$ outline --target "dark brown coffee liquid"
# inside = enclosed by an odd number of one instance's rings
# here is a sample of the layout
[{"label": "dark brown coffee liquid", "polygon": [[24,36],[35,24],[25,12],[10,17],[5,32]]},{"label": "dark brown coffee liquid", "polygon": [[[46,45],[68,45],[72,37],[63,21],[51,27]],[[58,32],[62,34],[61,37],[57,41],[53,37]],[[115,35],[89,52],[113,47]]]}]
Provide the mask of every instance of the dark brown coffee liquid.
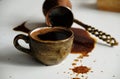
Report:
[{"label": "dark brown coffee liquid", "polygon": [[53,27],[56,26],[70,27],[72,25],[73,21],[73,16],[70,10],[64,7],[58,7],[56,8],[55,8],[50,12],[48,18],[49,16],[49,20],[50,22]]},{"label": "dark brown coffee liquid", "polygon": [[59,31],[53,31],[43,34],[39,34],[38,37],[39,39],[43,40],[56,41],[66,39],[69,37],[70,37],[71,33],[70,32],[66,32],[66,31],[61,30]]},{"label": "dark brown coffee liquid", "polygon": [[95,39],[90,36],[88,32],[84,30],[79,28],[80,29],[76,28],[72,28],[72,30],[74,33],[74,39],[73,44],[73,48],[71,53],[81,53],[83,57],[84,56],[88,56],[88,53],[92,51],[94,47],[96,42]]},{"label": "dark brown coffee liquid", "polygon": [[12,29],[15,31],[19,31],[27,33],[30,31],[27,27],[26,29],[25,23],[26,25],[26,21],[16,27]]}]

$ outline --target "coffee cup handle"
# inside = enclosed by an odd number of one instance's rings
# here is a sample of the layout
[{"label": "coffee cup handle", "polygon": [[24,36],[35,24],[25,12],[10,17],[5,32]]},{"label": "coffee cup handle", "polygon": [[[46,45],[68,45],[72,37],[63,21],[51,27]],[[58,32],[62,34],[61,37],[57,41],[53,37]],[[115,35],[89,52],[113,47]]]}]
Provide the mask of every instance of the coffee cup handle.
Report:
[{"label": "coffee cup handle", "polygon": [[25,41],[27,43],[29,43],[29,37],[25,35],[21,34],[20,34],[15,37],[13,42],[15,47],[19,50],[28,54],[31,55],[30,53],[30,49],[24,47],[20,45],[18,41],[21,39]]}]

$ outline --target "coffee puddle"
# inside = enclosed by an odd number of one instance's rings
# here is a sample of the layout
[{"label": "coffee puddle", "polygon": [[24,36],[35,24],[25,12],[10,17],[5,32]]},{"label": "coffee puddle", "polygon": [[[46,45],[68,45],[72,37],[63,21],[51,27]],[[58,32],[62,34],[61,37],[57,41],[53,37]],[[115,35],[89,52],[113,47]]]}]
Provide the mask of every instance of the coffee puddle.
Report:
[{"label": "coffee puddle", "polygon": [[[91,71],[91,68],[82,64],[82,62],[83,58],[79,57],[78,57],[75,59],[74,60],[72,63],[72,68],[69,68],[69,70],[73,72],[71,75],[76,75],[71,79],[87,79],[88,78],[87,74]],[[80,54],[80,56],[81,56],[81,55]],[[83,55],[83,57],[84,57],[84,56]],[[79,65],[78,66],[78,64],[79,64]]]},{"label": "coffee puddle", "polygon": [[81,66],[83,65],[75,67],[71,70],[74,72],[78,74],[84,74],[89,72],[90,70],[91,69],[86,66]]},{"label": "coffee puddle", "polygon": [[90,36],[88,32],[84,30],[79,28],[80,29],[76,28],[72,28],[72,30],[74,33],[74,39],[73,44],[73,48],[71,53],[74,54],[79,54],[80,53],[81,54],[80,57],[81,58],[85,57],[83,56],[88,56],[88,52],[89,54],[93,49],[95,45],[96,42],[95,39]]},{"label": "coffee puddle", "polygon": [[20,31],[26,33],[28,33],[30,31],[27,27],[26,29],[25,23],[26,25],[26,21],[24,22],[23,23],[19,25],[12,29],[15,31]]}]

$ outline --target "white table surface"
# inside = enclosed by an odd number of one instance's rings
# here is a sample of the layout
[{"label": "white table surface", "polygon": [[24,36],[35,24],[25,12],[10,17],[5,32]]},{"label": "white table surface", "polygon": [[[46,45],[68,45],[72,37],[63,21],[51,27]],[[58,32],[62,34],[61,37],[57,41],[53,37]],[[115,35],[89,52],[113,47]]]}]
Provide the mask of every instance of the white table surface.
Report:
[{"label": "white table surface", "polygon": [[[70,54],[63,62],[57,65],[51,66],[45,66],[37,62],[32,58],[28,55],[24,54],[24,53],[19,51],[14,47],[13,42],[14,37],[18,34],[20,34],[23,32],[19,32],[13,31],[13,28],[18,25],[25,21],[26,21],[31,24],[38,24],[43,23],[45,22],[45,18],[42,12],[42,5],[44,1],[45,0],[0,0],[0,79],[70,79],[74,78],[74,75],[67,74],[69,73],[73,73],[68,69],[72,67],[71,63],[72,63],[75,58],[80,55],[78,55]],[[88,76],[88,79],[120,79],[120,45],[113,47],[111,47],[104,45],[105,43],[99,40],[98,40],[96,45],[92,52],[91,52],[89,57],[84,58],[82,64],[86,66],[91,67],[93,73],[89,73],[85,75]],[[76,18],[87,24],[94,26],[97,28],[102,30],[112,35],[113,36],[120,42],[120,28],[119,30],[120,22],[120,13],[104,11],[99,10],[96,8],[96,4],[95,0],[71,0],[73,6],[72,9],[75,18]],[[77,27],[80,28],[77,24],[73,24],[72,28],[73,27]],[[27,45],[24,42],[23,45]],[[95,61],[97,62],[92,62]]]}]

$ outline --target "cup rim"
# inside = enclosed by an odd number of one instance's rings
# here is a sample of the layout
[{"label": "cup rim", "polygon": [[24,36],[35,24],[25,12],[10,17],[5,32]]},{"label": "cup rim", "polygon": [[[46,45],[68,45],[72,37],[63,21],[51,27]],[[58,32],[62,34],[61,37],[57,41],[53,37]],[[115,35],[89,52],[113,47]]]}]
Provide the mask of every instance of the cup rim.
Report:
[{"label": "cup rim", "polygon": [[[59,26],[56,27],[39,27],[29,32],[28,35],[31,39],[39,43],[39,42],[42,43],[61,43],[67,41],[72,38],[74,38],[74,32],[69,28],[59,27],[61,26],[57,27]],[[60,40],[53,41],[49,40],[43,40],[39,39],[39,40],[34,38],[34,37],[31,36],[32,33],[38,30],[42,29],[46,29],[46,28],[50,29],[51,28],[52,30],[55,29],[59,29],[64,30],[70,32],[71,32],[71,34],[68,38]]]}]

